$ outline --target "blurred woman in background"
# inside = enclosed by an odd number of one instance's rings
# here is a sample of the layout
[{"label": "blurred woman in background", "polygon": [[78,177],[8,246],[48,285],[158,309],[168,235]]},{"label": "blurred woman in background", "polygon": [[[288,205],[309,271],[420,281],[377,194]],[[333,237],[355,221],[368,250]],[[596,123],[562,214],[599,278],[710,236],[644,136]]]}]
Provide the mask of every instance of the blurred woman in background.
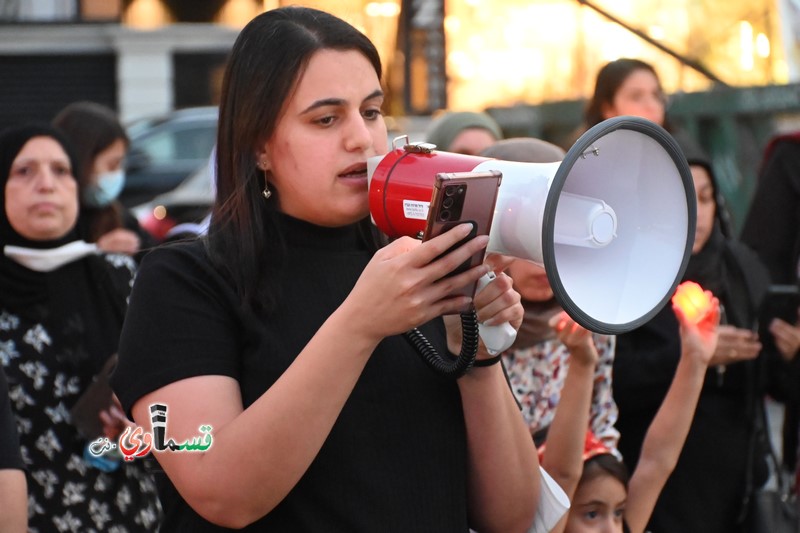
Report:
[{"label": "blurred woman in background", "polygon": [[[762,381],[762,341],[756,332],[758,309],[770,281],[766,268],[753,251],[724,232],[719,190],[710,160],[698,146],[684,141],[681,146],[693,175],[697,204],[696,231],[692,253],[683,279],[696,282],[719,298],[722,308],[722,321],[718,329],[718,344],[709,364],[694,419],[679,460],[656,505],[650,524],[653,533],[728,533],[744,531],[738,523],[750,487],[765,483],[767,474],[762,435],[756,430],[763,425],[763,402],[765,391]],[[680,340],[677,318],[668,305],[641,327],[617,337],[617,350],[614,365],[614,396],[619,409],[620,452],[632,472],[637,463],[646,431],[663,400],[676,369],[680,355]]]},{"label": "blurred woman in background", "polygon": [[607,119],[624,115],[640,116],[668,129],[666,122],[666,98],[657,73],[652,65],[641,60],[629,58],[621,58],[605,64],[598,73],[594,92],[585,110],[585,125],[587,129]]}]

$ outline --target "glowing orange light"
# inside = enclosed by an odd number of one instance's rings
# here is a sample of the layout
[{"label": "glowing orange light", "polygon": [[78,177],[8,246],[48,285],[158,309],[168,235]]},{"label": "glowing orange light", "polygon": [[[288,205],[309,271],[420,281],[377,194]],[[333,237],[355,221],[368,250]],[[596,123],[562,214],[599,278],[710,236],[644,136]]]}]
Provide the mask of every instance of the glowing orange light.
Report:
[{"label": "glowing orange light", "polygon": [[685,281],[678,286],[675,293],[672,298],[672,302],[682,310],[686,318],[690,321],[696,323],[703,319],[706,314],[711,308],[711,296],[709,292],[703,290],[701,286],[694,282],[690,281]]}]

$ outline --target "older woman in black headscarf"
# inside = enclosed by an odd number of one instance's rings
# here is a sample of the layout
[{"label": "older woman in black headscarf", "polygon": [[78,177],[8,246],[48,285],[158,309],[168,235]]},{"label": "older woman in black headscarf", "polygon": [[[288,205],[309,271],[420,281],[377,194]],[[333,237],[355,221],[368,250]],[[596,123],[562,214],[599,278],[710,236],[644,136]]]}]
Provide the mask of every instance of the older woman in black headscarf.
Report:
[{"label": "older woman in black headscarf", "polygon": [[[653,533],[729,533],[743,530],[738,522],[749,484],[757,486],[765,480],[764,450],[758,451],[754,441],[756,414],[763,406],[764,387],[757,381],[762,365],[762,346],[756,333],[758,308],[769,284],[768,272],[752,250],[730,237],[725,210],[709,159],[698,147],[683,140],[683,149],[691,168],[697,196],[697,226],[693,250],[684,279],[696,282],[719,298],[724,312],[717,349],[711,362],[692,426],[676,469],[667,483],[652,516],[650,528]],[[671,308],[667,306],[647,324],[631,332],[618,336],[614,372],[614,395],[619,411],[620,450],[631,471],[637,461],[644,435],[668,388],[676,367],[680,351],[678,324]]]},{"label": "older woman in black headscarf", "polygon": [[156,527],[160,512],[153,485],[140,462],[123,464],[87,452],[89,443],[105,436],[114,438],[121,428],[122,418],[114,419],[109,395],[96,409],[72,410],[115,352],[134,269],[133,261],[125,256],[99,254],[97,247],[78,240],[75,228],[78,211],[77,185],[73,173],[75,162],[60,132],[48,126],[33,124],[8,129],[0,134],[0,190],[4,214],[0,219],[0,242],[3,248],[0,258],[0,361],[7,376],[12,409],[16,415],[23,458],[28,472],[30,527],[37,531],[109,531],[118,526],[127,531],[151,531]]}]

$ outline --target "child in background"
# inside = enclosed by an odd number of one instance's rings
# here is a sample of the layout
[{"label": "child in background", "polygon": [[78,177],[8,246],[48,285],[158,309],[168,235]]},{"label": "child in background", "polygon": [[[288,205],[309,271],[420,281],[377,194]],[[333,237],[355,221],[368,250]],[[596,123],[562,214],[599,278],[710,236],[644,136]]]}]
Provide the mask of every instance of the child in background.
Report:
[{"label": "child in background", "polygon": [[689,322],[679,307],[672,305],[680,323],[681,357],[670,388],[656,416],[648,429],[639,461],[629,480],[624,464],[618,460],[587,430],[595,369],[599,358],[591,339],[591,333],[576,324],[563,312],[551,319],[550,325],[556,329],[559,338],[570,350],[570,364],[554,419],[548,432],[546,449],[541,450],[543,467],[559,484],[571,499],[572,504],[569,512],[552,531],[556,533],[579,533],[598,530],[620,532],[643,533],[662,488],[676,464],[690,427],[709,362],[716,348],[719,319],[719,301],[712,296],[710,311],[696,323]]},{"label": "child in background", "polygon": [[[537,445],[541,444],[554,418],[570,363],[570,347],[563,343],[551,325],[552,318],[563,312],[555,298],[544,268],[528,261],[515,259],[505,272],[512,278],[515,290],[519,293],[525,311],[522,325],[511,348],[502,355],[513,391],[522,406],[523,414]],[[612,372],[615,344],[614,335],[590,334],[588,340],[596,356],[592,381],[588,424],[596,436],[609,449],[616,453],[619,434],[615,427],[617,408],[612,396]]]}]

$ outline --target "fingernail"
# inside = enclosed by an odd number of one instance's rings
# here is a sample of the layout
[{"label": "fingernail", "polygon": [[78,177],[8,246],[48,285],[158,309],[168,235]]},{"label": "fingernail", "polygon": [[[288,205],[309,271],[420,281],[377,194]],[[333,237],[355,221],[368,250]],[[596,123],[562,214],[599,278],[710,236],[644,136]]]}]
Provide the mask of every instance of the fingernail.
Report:
[{"label": "fingernail", "polygon": [[465,236],[469,234],[472,230],[472,226],[473,227],[471,223],[463,223],[458,226],[458,229],[459,233]]}]

